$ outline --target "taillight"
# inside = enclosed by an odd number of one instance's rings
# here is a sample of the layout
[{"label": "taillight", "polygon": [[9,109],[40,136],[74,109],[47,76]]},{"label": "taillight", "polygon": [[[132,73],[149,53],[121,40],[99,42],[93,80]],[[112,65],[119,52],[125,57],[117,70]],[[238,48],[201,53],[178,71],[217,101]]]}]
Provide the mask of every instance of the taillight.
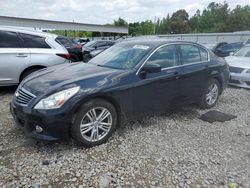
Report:
[{"label": "taillight", "polygon": [[56,54],[56,55],[66,59],[68,60],[72,59],[71,58],[70,54]]},{"label": "taillight", "polygon": [[80,49],[82,49],[82,46],[79,44],[78,43],[75,47],[75,48]]}]

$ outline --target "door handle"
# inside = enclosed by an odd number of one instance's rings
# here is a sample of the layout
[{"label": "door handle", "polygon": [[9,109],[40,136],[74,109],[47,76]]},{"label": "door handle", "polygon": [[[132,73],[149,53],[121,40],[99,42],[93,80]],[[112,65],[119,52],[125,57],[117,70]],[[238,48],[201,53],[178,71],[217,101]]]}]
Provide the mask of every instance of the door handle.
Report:
[{"label": "door handle", "polygon": [[20,54],[22,53],[18,54],[17,53],[16,57],[28,57],[28,55],[24,54]]}]

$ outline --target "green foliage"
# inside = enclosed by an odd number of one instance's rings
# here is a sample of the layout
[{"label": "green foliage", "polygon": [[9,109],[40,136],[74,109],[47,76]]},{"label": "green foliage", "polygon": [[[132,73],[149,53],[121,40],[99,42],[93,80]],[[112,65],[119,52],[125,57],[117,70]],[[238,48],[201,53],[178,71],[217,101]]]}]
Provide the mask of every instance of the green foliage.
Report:
[{"label": "green foliage", "polygon": [[191,28],[190,30],[189,21],[189,17],[188,13],[184,10],[179,10],[175,12],[172,15],[171,20],[170,18],[171,22],[171,33],[181,34],[182,33],[186,33],[190,32]]},{"label": "green foliage", "polygon": [[91,37],[92,35],[92,33],[91,32],[81,31],[67,30],[68,31],[60,30],[52,30],[48,32],[58,35],[72,37],[82,38],[83,37]]},{"label": "green foliage", "polygon": [[[250,6],[248,5],[243,7],[238,5],[234,10],[230,10],[227,2],[221,3],[211,2],[206,9],[202,11],[198,10],[196,12],[190,19],[188,13],[184,10],[179,10],[173,13],[171,16],[169,15],[161,19],[158,18],[154,24],[152,21],[137,22],[128,24],[129,28],[129,35],[147,35],[154,34],[154,26],[155,28],[155,34],[185,33],[189,33],[220,32],[232,32],[237,31],[250,30]],[[119,18],[115,23],[127,23],[124,19]],[[127,26],[127,24],[122,24],[122,26]]]},{"label": "green foliage", "polygon": [[[169,14],[161,19],[156,19],[155,22],[148,20],[140,22],[128,23],[127,21],[120,17],[111,24],[108,25],[125,27],[129,27],[129,35],[137,36],[140,35],[166,34],[175,33],[187,33],[220,32],[230,32],[239,31],[250,30],[250,6],[248,5],[243,7],[238,5],[234,10],[230,10],[227,2],[221,3],[211,2],[206,9],[202,11],[198,10],[196,12],[190,19],[188,13],[183,9],[175,11],[171,16]],[[72,37],[90,37],[111,36],[113,33],[108,33],[77,31],[67,31],[67,36]],[[50,32],[60,35],[65,35],[65,31],[54,30]]]}]

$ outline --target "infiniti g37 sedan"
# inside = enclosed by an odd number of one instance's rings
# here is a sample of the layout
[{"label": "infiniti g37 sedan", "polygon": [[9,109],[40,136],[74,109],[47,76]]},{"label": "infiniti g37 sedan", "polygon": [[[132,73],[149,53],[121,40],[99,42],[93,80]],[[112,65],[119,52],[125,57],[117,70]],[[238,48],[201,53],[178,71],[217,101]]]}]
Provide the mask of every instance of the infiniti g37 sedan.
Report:
[{"label": "infiniti g37 sedan", "polygon": [[142,118],[145,116],[159,113],[177,105],[191,103],[196,103],[205,108],[210,108],[215,105],[220,95],[227,85],[229,77],[229,73],[228,66],[222,58],[219,58],[202,46],[195,43],[179,41],[176,42],[159,39],[148,39],[138,40],[125,41],[117,44],[92,59],[89,63],[61,65],[41,70],[25,79],[19,86],[11,102],[11,111],[17,125],[24,128],[32,137],[47,140],[53,140],[67,138],[72,138],[79,144],[88,147],[98,145],[105,142],[112,134],[119,124],[134,119]]}]

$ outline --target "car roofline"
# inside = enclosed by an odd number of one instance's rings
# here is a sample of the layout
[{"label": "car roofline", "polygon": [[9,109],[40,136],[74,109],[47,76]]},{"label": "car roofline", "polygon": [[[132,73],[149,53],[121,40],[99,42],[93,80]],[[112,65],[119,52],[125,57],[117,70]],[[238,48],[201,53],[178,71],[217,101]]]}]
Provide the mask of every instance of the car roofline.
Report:
[{"label": "car roofline", "polygon": [[49,33],[44,33],[46,32],[32,30],[19,28],[13,27],[4,26],[0,26],[0,30],[3,31],[17,32],[27,34],[39,36],[47,38],[49,37],[54,38],[58,37],[57,36],[57,35]]}]

